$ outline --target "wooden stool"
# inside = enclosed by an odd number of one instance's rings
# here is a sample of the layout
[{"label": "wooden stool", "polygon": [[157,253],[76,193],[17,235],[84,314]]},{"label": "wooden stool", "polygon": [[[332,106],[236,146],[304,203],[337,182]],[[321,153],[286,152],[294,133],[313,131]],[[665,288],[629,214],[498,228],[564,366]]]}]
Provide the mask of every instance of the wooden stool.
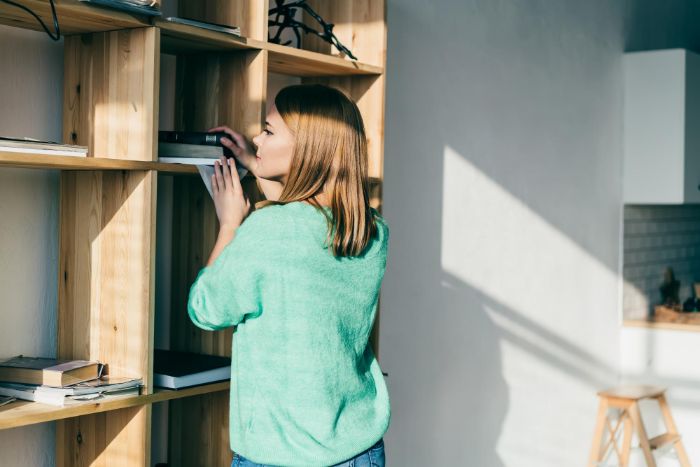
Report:
[{"label": "wooden stool", "polygon": [[[681,467],[691,467],[665,397],[666,388],[643,386],[623,386],[598,392],[600,402],[594,436],[588,466],[593,467],[597,466],[606,459],[611,445],[614,450],[622,467],[627,467],[629,462],[632,434],[636,432],[648,467],[657,467],[652,451],[671,445],[675,448]],[[638,401],[647,398],[656,400],[659,404],[667,432],[652,439],[648,439],[639,408]],[[610,418],[608,412],[609,408],[621,410],[618,419]],[[617,446],[618,430],[623,427],[623,437],[622,446]],[[608,436],[604,438],[607,430]]]}]

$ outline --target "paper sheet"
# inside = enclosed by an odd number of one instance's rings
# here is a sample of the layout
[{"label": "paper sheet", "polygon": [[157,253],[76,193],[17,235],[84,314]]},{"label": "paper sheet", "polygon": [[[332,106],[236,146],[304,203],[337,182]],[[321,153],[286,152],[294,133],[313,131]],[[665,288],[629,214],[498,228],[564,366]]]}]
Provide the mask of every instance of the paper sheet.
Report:
[{"label": "paper sheet", "polygon": [[[211,183],[211,178],[214,174],[214,165],[197,165],[198,170],[207,189],[213,200],[213,193]],[[248,170],[241,166],[237,166],[237,172],[240,180],[247,174]]]}]

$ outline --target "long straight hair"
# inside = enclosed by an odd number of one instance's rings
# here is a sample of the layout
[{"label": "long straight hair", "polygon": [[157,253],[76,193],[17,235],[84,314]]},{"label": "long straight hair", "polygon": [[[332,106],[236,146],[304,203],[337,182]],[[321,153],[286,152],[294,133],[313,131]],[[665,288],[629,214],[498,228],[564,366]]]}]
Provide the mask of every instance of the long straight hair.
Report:
[{"label": "long straight hair", "polygon": [[[278,200],[265,200],[257,203],[256,208],[299,201],[308,201],[326,215],[328,227],[326,246],[331,248],[334,256],[358,256],[363,252],[378,230],[369,202],[369,187],[367,141],[363,120],[356,104],[339,90],[321,84],[303,84],[285,87],[275,96],[275,107],[295,137],[295,143],[287,182]],[[330,217],[314,197],[323,192],[328,193],[331,202]]]}]

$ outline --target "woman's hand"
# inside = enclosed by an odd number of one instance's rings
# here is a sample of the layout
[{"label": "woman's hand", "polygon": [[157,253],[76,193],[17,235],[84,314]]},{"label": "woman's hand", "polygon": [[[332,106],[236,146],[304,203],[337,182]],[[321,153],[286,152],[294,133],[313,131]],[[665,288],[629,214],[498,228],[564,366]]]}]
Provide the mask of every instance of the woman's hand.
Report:
[{"label": "woman's hand", "polygon": [[222,156],[220,160],[215,161],[214,174],[212,177],[212,190],[214,203],[221,230],[234,231],[243,221],[248,215],[250,211],[250,202],[243,192],[239,177],[235,165],[235,161]]},{"label": "woman's hand", "polygon": [[226,147],[231,150],[238,162],[251,173],[256,176],[256,159],[255,152],[251,143],[241,134],[226,126],[218,126],[207,131],[210,132],[224,132],[229,135],[230,138],[222,138],[221,143]]}]

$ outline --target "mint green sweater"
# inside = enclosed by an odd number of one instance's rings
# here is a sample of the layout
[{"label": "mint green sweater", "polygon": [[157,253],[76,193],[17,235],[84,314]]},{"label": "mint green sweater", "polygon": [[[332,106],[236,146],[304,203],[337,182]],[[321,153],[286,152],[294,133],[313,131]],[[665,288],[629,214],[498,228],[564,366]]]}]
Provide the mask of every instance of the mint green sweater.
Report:
[{"label": "mint green sweater", "polygon": [[379,233],[361,256],[336,258],[323,246],[327,231],[325,216],[315,207],[300,201],[265,207],[250,214],[237,230],[234,238],[211,265],[201,269],[189,292],[188,314],[200,329],[213,330],[236,326],[233,337],[230,403],[230,441],[232,450],[254,462],[279,466],[326,466],[339,463],[368,449],[384,435],[390,423],[390,401],[382,372],[368,341],[376,311],[380,287],[385,271],[389,232],[386,222],[377,214]]}]

